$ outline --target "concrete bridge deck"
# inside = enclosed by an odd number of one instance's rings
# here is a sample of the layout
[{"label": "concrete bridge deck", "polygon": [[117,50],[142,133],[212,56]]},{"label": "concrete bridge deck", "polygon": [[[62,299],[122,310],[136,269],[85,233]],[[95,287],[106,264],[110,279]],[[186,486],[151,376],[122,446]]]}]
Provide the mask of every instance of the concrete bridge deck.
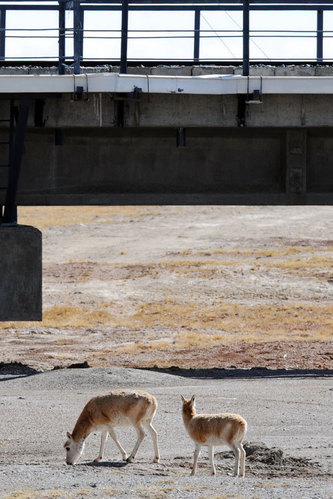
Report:
[{"label": "concrete bridge deck", "polygon": [[0,94],[11,94],[16,93],[21,94],[76,93],[78,86],[83,92],[96,93],[127,93],[132,92],[136,89],[142,93],[163,94],[226,95],[250,94],[254,92],[261,94],[284,94],[292,95],[311,94],[328,95],[333,94],[333,75],[325,76],[244,76],[232,74],[209,74],[196,76],[172,75],[148,75],[109,73],[91,73],[87,72],[79,75],[32,74],[26,75],[22,74],[16,75],[0,75]]}]

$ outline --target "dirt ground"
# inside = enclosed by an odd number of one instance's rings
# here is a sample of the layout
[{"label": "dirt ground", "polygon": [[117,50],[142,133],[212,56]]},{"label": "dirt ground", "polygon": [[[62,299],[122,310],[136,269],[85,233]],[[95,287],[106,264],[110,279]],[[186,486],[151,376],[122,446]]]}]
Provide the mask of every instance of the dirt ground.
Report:
[{"label": "dirt ground", "polygon": [[[20,208],[19,223],[37,226],[43,231],[43,321],[39,323],[0,323],[0,452],[0,497],[5,499],[110,497],[179,498],[300,498],[315,499],[332,497],[332,445],[331,404],[333,365],[333,207],[190,207],[62,207]],[[114,447],[101,463],[92,463],[98,448],[98,438],[91,436],[84,459],[75,468],[64,465],[63,439],[67,430],[71,430],[84,403],[93,395],[121,386],[149,389],[160,402],[155,424],[160,438],[162,460],[159,464],[151,465],[151,442],[146,438],[137,461],[127,466],[117,460]],[[198,410],[240,412],[248,421],[246,479],[242,481],[228,476],[233,466],[232,454],[216,449],[217,477],[209,477],[207,453],[203,452],[197,478],[189,478],[194,446],[185,434],[180,415],[180,393],[198,396]],[[126,432],[120,436],[126,448],[130,448],[134,437]]]},{"label": "dirt ground", "polygon": [[[252,371],[240,370],[231,378],[225,371],[195,370],[185,372],[172,370],[167,373],[119,367],[60,369],[36,373],[31,369],[17,364],[0,368],[0,499],[85,499],[89,498],[204,499],[327,499],[332,497],[332,376],[311,374],[287,376],[283,373],[262,377],[252,375]],[[110,389],[124,387],[146,389],[158,399],[158,409],[153,423],[158,433],[161,458],[159,463],[152,463],[153,449],[151,438],[147,434],[133,463],[124,463],[114,443],[108,439],[103,460],[97,464],[92,461],[98,454],[100,436],[96,431],[88,437],[83,455],[76,466],[66,466],[64,444],[67,431],[72,431],[76,420],[86,402],[97,393],[108,393]],[[211,476],[207,450],[203,449],[199,459],[196,477],[190,477],[194,446],[186,432],[181,417],[181,394],[189,397],[195,392],[198,412],[238,412],[249,422],[245,445],[246,455],[246,474],[244,479],[233,478],[234,456],[222,447],[215,448],[216,477]],[[133,448],[136,437],[134,428],[116,428],[116,432],[127,453]]]},{"label": "dirt ground", "polygon": [[1,323],[0,360],[4,363],[16,361],[42,370],[68,366],[74,363],[87,362],[89,366],[165,367],[236,368],[266,367],[272,369],[333,369],[332,331],[333,325],[333,207],[207,207],[156,207],[28,207],[20,209],[19,222],[39,227],[43,233],[43,302],[44,318],[41,323]]}]

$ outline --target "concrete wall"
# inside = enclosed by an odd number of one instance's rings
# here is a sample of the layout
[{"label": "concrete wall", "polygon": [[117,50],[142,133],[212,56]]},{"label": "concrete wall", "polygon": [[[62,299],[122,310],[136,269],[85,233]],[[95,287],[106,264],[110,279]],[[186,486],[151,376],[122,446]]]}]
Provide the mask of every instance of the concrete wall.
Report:
[{"label": "concrete wall", "polygon": [[42,316],[42,236],[40,231],[36,228],[25,226],[20,226],[8,227],[0,226],[0,268],[1,272],[0,287],[0,321],[16,321],[41,320]]}]

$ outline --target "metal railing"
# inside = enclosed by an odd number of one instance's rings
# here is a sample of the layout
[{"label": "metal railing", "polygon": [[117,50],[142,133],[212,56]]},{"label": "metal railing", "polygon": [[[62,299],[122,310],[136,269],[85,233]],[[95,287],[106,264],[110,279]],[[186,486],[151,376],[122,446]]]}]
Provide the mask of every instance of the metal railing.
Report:
[{"label": "metal railing", "polygon": [[[121,73],[127,73],[129,40],[149,38],[150,40],[175,38],[180,39],[193,39],[193,63],[201,63],[200,46],[204,38],[217,38],[221,40],[238,37],[242,39],[242,56],[232,61],[243,65],[243,75],[249,75],[250,57],[250,41],[265,37],[278,38],[282,37],[311,38],[316,41],[316,57],[310,58],[302,57],[296,60],[314,63],[332,62],[333,58],[323,58],[324,39],[333,38],[333,31],[324,31],[324,12],[333,10],[333,1],[307,0],[279,0],[278,2],[270,0],[166,0],[48,0],[22,0],[0,1],[0,61],[8,61],[17,64],[29,58],[24,56],[6,57],[6,42],[12,38],[56,38],[58,43],[58,57],[44,57],[37,60],[57,60],[59,74],[64,74],[67,66],[72,66],[74,74],[80,74],[81,66],[86,60],[83,53],[84,41],[90,38],[102,40],[106,38],[120,40],[120,54],[111,54],[107,61],[119,63]],[[250,13],[259,11],[311,11],[316,13],[317,25],[315,30],[251,30],[250,21]],[[129,13],[137,11],[157,12],[193,12],[194,21],[193,30],[129,30]],[[8,28],[6,21],[8,11],[57,11],[58,26],[54,28]],[[234,30],[218,30],[214,28],[207,30],[201,29],[201,20],[203,13],[209,11],[238,12],[242,14],[242,26]],[[121,13],[121,26],[119,30],[85,30],[85,13],[89,11],[104,12],[109,11]],[[66,14],[71,10],[73,14],[72,26],[66,28]],[[73,45],[73,54],[66,55],[66,44],[70,41]],[[268,57],[260,58],[261,63],[271,63],[275,61]],[[221,57],[213,60],[222,63],[227,61]],[[161,62],[165,60],[151,58],[150,61]],[[96,36],[99,31],[104,33],[100,37]],[[88,61],[99,61],[97,57]],[[291,60],[286,57],[285,62]]]}]

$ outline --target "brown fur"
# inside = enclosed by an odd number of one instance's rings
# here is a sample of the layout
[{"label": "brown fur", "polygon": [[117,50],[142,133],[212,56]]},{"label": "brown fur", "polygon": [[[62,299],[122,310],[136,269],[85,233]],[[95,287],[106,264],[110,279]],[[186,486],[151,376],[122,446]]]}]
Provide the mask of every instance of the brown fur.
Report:
[{"label": "brown fur", "polygon": [[182,397],[183,407],[182,411],[184,424],[189,435],[196,444],[192,474],[194,474],[196,469],[196,465],[201,446],[205,446],[209,447],[209,453],[213,474],[215,474],[215,467],[213,459],[214,445],[228,445],[234,452],[236,456],[236,460],[235,475],[239,476],[239,457],[241,460],[241,475],[244,476],[245,462],[245,452],[242,446],[242,441],[245,435],[247,428],[247,423],[241,415],[227,413],[213,414],[197,414],[195,408],[195,397],[193,396],[189,401]]},{"label": "brown fur", "polygon": [[[109,394],[97,396],[90,400],[83,409],[77,421],[72,434],[73,438],[77,441],[88,436],[93,427],[113,423],[117,426],[117,418],[120,413],[134,423],[139,421],[146,415],[153,416],[157,409],[157,401],[152,395],[145,391],[115,390]],[[151,405],[151,411],[147,411]]]},{"label": "brown fur", "polygon": [[188,424],[187,429],[192,439],[204,445],[209,437],[212,435],[218,438],[224,438],[227,444],[231,445],[233,441],[237,439],[236,435],[245,433],[246,423],[242,417],[234,414],[223,414],[210,415],[195,415]]},{"label": "brown fur", "polygon": [[[115,442],[121,452],[124,459],[126,459],[126,453],[119,443],[114,432],[114,427],[133,425],[137,431],[138,439],[128,460],[133,459],[145,435],[143,430],[143,426],[148,429],[153,439],[155,454],[154,460],[158,462],[159,456],[157,438],[157,434],[151,423],[157,409],[157,402],[154,396],[145,391],[137,390],[114,390],[108,394],[93,397],[84,407],[74,427],[72,434],[68,434],[68,439],[64,446],[69,454],[71,452],[70,448],[73,442],[78,445],[83,442],[92,431],[102,431],[102,437],[100,454],[96,461],[101,459],[108,432]],[[71,464],[78,459],[68,455],[67,463]]]}]

